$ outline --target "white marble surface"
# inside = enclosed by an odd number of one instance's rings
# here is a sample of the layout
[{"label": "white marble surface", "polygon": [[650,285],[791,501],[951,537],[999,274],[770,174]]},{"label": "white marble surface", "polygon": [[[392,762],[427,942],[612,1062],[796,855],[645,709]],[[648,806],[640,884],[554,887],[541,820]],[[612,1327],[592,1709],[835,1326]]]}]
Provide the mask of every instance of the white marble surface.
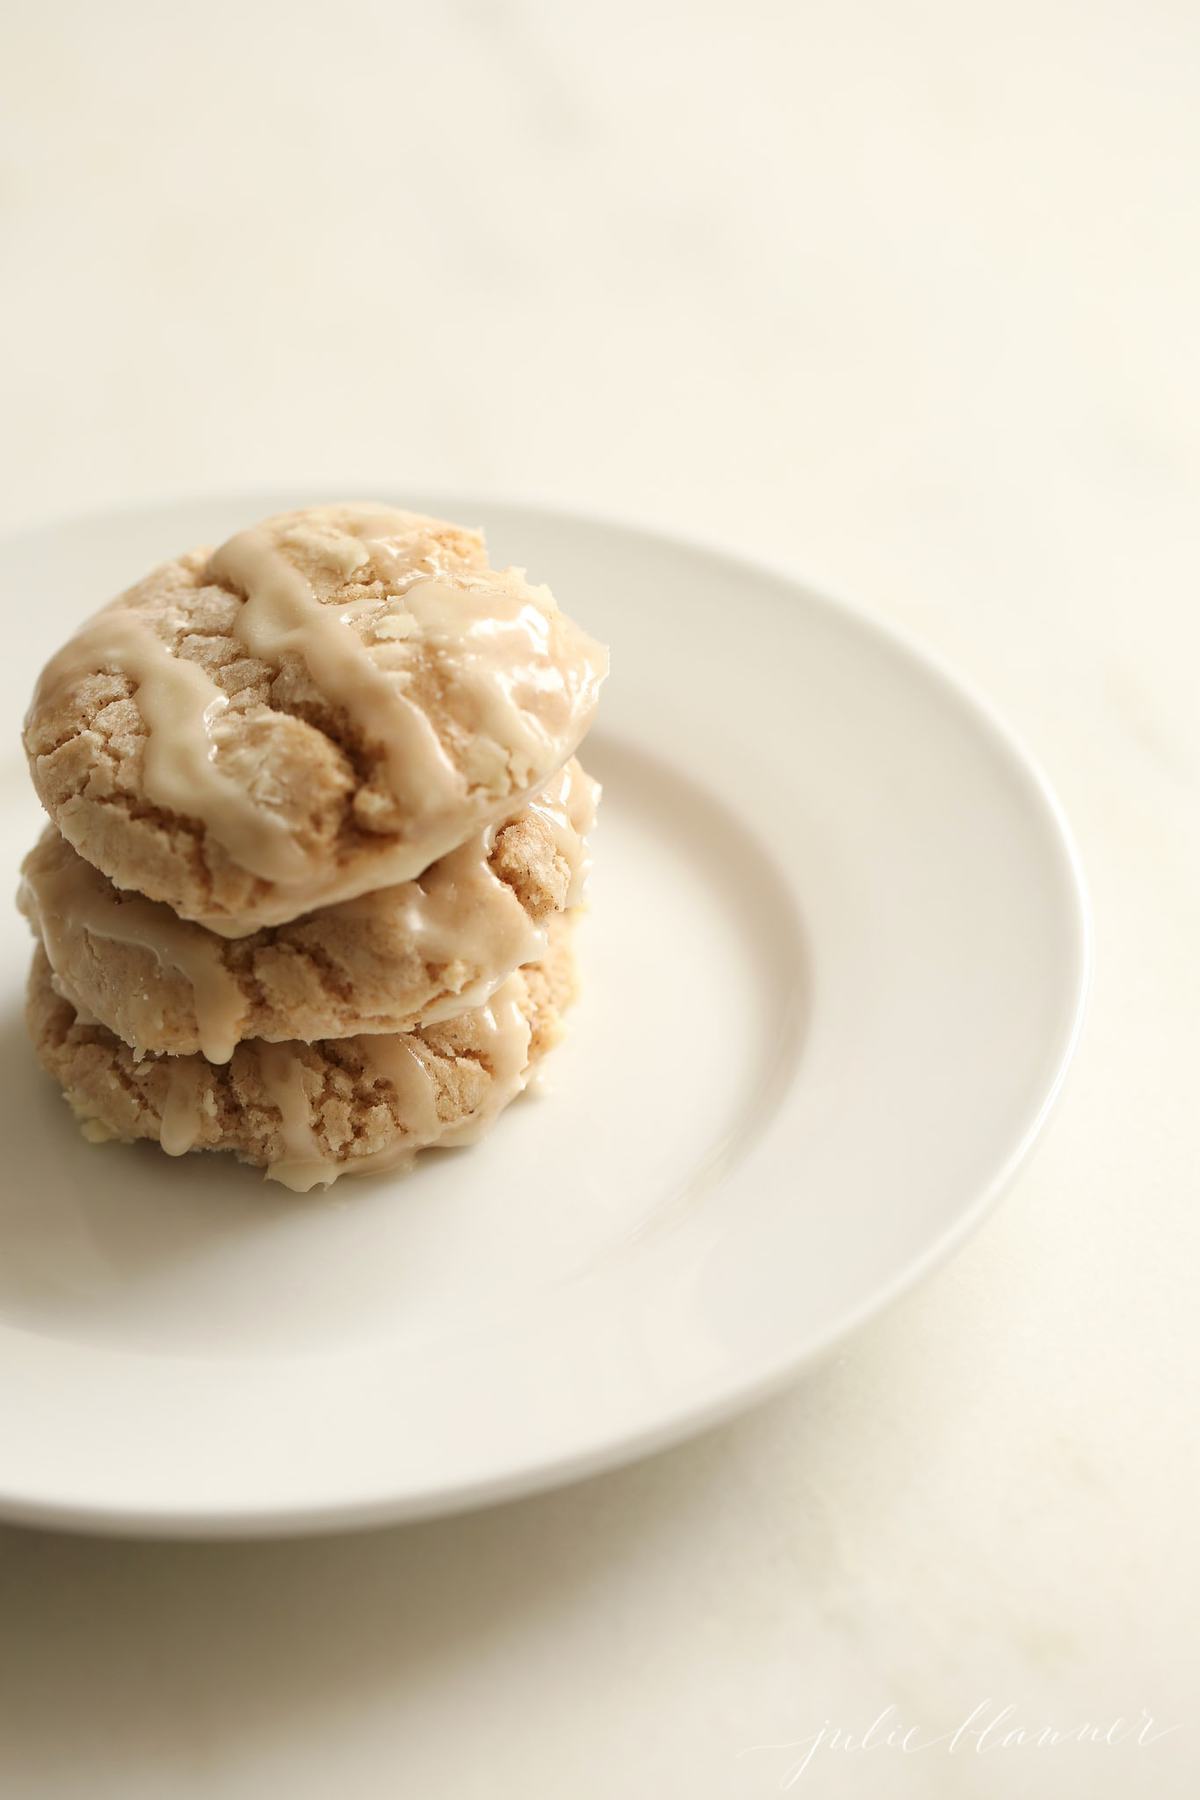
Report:
[{"label": "white marble surface", "polygon": [[1183,0],[650,4],[215,4],[184,10],[116,0],[11,11],[3,30],[1,525],[162,493],[288,482],[485,490],[607,511],[759,552],[899,620],[985,686],[1044,758],[1078,827],[1094,893],[1099,963],[1086,1044],[1050,1137],[997,1216],[954,1263],[784,1399],[681,1450],[575,1489],[471,1518],[365,1537],[261,1547],[146,1547],[0,1532],[0,1792],[22,1797],[434,1796],[738,1797],[776,1793],[801,1752],[746,1749],[887,1719],[934,1739],[987,1702],[1034,1729],[1152,1715],[1172,1733],[1150,1744],[819,1750],[792,1790],[816,1795],[1173,1798],[1194,1793],[1200,1762],[1195,1676],[1198,1346],[1197,965],[1197,567],[1200,14]]}]

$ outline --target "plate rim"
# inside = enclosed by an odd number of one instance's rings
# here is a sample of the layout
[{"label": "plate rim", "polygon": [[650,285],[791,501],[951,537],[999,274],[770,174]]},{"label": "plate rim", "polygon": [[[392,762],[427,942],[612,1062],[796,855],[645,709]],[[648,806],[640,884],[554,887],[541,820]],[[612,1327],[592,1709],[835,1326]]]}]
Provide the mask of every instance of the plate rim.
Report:
[{"label": "plate rim", "polygon": [[[1041,762],[992,701],[951,663],[905,628],[856,601],[812,585],[789,567],[713,539],[662,529],[643,521],[483,489],[467,493],[420,489],[413,483],[414,498],[449,515],[494,509],[547,517],[562,527],[578,526],[640,540],[723,564],[729,571],[788,587],[808,605],[878,643],[943,692],[986,738],[1042,817],[1046,840],[1058,857],[1072,959],[1069,1012],[1054,1044],[1051,1079],[1002,1161],[962,1204],[951,1223],[886,1281],[812,1339],[799,1334],[787,1353],[768,1358],[765,1367],[738,1365],[700,1399],[687,1400],[665,1418],[563,1455],[530,1461],[507,1472],[432,1487],[420,1493],[318,1503],[299,1501],[263,1505],[171,1508],[44,1499],[0,1489],[0,1518],[12,1523],[102,1536],[194,1540],[266,1539],[324,1534],[453,1516],[570,1484],[669,1448],[770,1399],[934,1273],[972,1236],[1015,1181],[1056,1109],[1087,1018],[1095,959],[1094,917],[1082,859],[1064,807]],[[65,529],[192,506],[278,509],[285,496],[302,506],[315,487],[299,480],[292,487],[171,493],[42,518],[0,536],[0,550]],[[381,483],[322,484],[322,491],[370,495]],[[406,482],[382,486],[405,494]]]}]

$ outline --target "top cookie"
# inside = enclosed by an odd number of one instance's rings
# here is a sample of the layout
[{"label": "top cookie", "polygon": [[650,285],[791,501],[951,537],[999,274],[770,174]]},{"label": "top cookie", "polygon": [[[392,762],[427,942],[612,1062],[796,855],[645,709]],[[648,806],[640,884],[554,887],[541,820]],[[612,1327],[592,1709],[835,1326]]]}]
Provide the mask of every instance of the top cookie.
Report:
[{"label": "top cookie", "polygon": [[181,915],[231,938],[417,875],[481,826],[512,814],[572,754],[590,723],[608,655],[518,570],[492,571],[481,533],[371,504],[341,504],[284,514],[236,535],[214,552],[198,549],[160,567],[83,625],[42,673],[25,725],[25,742],[38,795],[65,838],[116,884],[166,902]]}]

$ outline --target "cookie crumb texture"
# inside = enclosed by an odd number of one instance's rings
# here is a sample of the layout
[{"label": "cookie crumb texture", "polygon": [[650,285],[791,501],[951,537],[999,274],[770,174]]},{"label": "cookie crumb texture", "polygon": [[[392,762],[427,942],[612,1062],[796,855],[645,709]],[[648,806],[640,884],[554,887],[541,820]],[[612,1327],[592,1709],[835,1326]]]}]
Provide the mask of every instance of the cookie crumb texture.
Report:
[{"label": "cookie crumb texture", "polygon": [[351,1174],[404,1166],[421,1148],[466,1142],[480,1133],[524,1086],[531,1070],[559,1038],[561,1012],[575,994],[575,975],[566,917],[556,922],[543,963],[519,969],[485,1005],[411,1034],[322,1040],[314,1043],[240,1044],[227,1064],[215,1065],[198,1056],[139,1056],[105,1027],[81,1014],[56,988],[49,960],[36,949],[28,989],[27,1020],[39,1060],[60,1086],[91,1141],[149,1139],[175,1155],[191,1149],[228,1150],[299,1191]]},{"label": "cookie crumb texture", "polygon": [[25,723],[25,743],[36,791],[64,838],[110,879],[231,937],[415,876],[482,826],[512,815],[571,757],[592,718],[607,653],[562,613],[547,588],[530,585],[519,570],[492,571],[481,533],[393,509],[346,504],[281,515],[211,551],[196,550],[163,565],[85,624],[44,670]]}]

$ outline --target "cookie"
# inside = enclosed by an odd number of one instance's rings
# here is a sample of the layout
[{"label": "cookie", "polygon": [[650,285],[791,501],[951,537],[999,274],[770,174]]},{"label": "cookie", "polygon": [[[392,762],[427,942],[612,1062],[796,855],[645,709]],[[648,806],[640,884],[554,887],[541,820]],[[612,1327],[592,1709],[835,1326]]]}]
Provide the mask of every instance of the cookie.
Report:
[{"label": "cookie", "polygon": [[419,1149],[472,1142],[525,1085],[531,1069],[559,1037],[559,1013],[574,994],[574,977],[568,930],[558,921],[543,962],[511,974],[483,1006],[414,1033],[360,1036],[306,1044],[243,1042],[223,1066],[197,1056],[139,1058],[109,1029],[82,1016],[56,989],[47,957],[36,949],[28,992],[27,1019],[39,1059],[58,1083],[92,1141],[150,1139],[175,1156],[191,1150],[228,1150],[299,1193],[350,1174],[378,1173],[408,1166]]},{"label": "cookie", "polygon": [[514,813],[571,757],[591,720],[608,655],[518,570],[493,571],[480,533],[376,504],[341,504],[285,514],[238,534],[214,551],[196,550],[163,565],[83,625],[42,673],[25,725],[25,744],[38,795],[63,836],[118,887],[134,890],[225,936],[238,937],[378,888],[411,880],[473,833]]},{"label": "cookie", "polygon": [[49,826],[23,866],[19,904],[43,943],[61,995],[139,1052],[204,1055],[212,1063],[225,1063],[242,1039],[309,1041],[367,1033],[403,1033],[481,1004],[514,969],[543,955],[550,918],[579,903],[586,871],[584,836],[593,823],[598,787],[572,760],[519,815],[498,827],[487,827],[413,880],[238,939],[227,939],[178,917],[166,905],[118,889]]}]

